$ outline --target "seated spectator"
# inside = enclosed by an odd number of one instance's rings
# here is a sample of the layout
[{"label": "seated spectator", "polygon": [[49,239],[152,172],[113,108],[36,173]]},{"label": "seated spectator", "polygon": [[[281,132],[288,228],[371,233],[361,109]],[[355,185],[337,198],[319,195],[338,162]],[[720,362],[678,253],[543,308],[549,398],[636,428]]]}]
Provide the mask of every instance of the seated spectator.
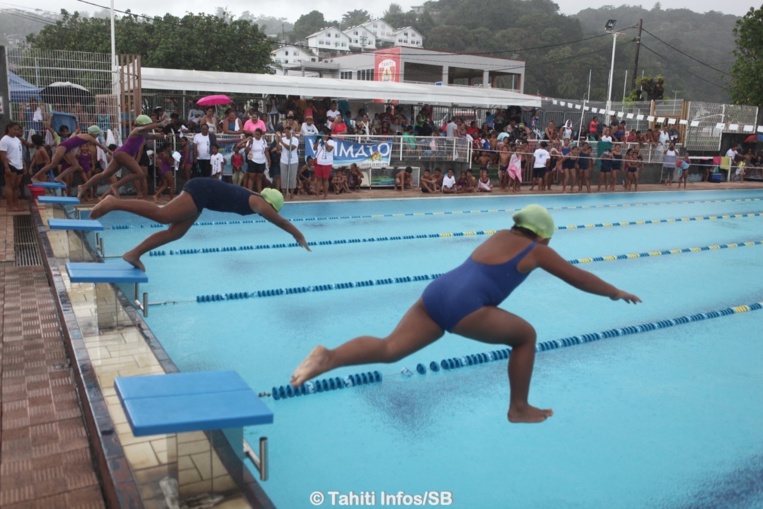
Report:
[{"label": "seated spectator", "polygon": [[199,132],[200,128],[200,122],[205,113],[202,110],[197,108],[192,104],[189,110],[187,120],[189,129],[194,132]]},{"label": "seated spectator", "polygon": [[478,192],[492,192],[493,186],[491,181],[486,170],[482,170],[480,173],[480,179],[478,180],[477,189]]},{"label": "seated spectator", "polygon": [[347,133],[347,125],[344,120],[341,114],[337,113],[334,117],[334,119],[331,123],[331,131],[332,137],[338,139],[342,139]]},{"label": "seated spectator", "polygon": [[216,112],[214,106],[208,106],[205,111],[206,111],[205,115],[200,119],[200,125],[206,124],[209,128],[210,133],[217,133],[218,121]]},{"label": "seated spectator", "polygon": [[449,169],[446,176],[445,174],[442,181],[441,192],[447,194],[452,194],[457,192],[456,183],[456,179],[454,175],[453,169]]},{"label": "seated spectator", "polygon": [[434,172],[432,174],[432,179],[435,186],[435,191],[440,191],[443,181],[443,174],[442,174],[440,169],[439,168],[435,168]]},{"label": "seated spectator", "polygon": [[364,176],[363,175],[356,163],[352,163],[349,172],[348,177],[348,181],[349,189],[353,191],[360,190]]},{"label": "seated spectator", "polygon": [[474,186],[472,184],[472,178],[468,171],[469,170],[464,170],[456,182],[456,193],[469,193],[475,191]]},{"label": "seated spectator", "polygon": [[225,112],[224,118],[221,120],[219,132],[226,134],[232,134],[234,135],[241,134],[242,129],[242,125],[236,114],[234,110],[229,107]]},{"label": "seated spectator", "polygon": [[267,127],[264,121],[259,118],[258,112],[253,109],[250,109],[249,114],[249,120],[246,121],[243,128],[244,134],[251,135],[253,136],[256,130],[260,129],[262,133],[267,132]]},{"label": "seated spectator", "polygon": [[332,178],[331,183],[332,187],[334,190],[335,194],[339,194],[343,192],[350,192],[348,185],[348,181],[347,177],[344,172],[344,168],[338,168],[335,172]]},{"label": "seated spectator", "polygon": [[432,194],[437,192],[437,190],[433,176],[430,174],[429,170],[425,170],[420,180],[420,186],[422,193],[428,193]]},{"label": "seated spectator", "polygon": [[401,189],[399,190],[403,191],[407,188],[413,189],[412,173],[413,169],[409,166],[404,169],[398,173],[395,178],[395,183],[394,190]]},{"label": "seated spectator", "polygon": [[312,194],[316,194],[314,168],[314,158],[308,156],[306,163],[301,167],[297,175],[297,194],[302,194],[307,195]]}]

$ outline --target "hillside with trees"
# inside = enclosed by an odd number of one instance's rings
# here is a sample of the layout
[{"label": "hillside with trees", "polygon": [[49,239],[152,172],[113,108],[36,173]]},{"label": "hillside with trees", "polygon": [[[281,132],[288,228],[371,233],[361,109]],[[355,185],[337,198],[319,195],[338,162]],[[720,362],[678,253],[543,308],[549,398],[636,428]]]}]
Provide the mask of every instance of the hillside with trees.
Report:
[{"label": "hillside with trees", "polygon": [[[586,9],[573,16],[561,14],[556,3],[550,0],[430,0],[415,10],[404,11],[398,4],[391,3],[382,18],[394,27],[414,26],[424,37],[424,47],[428,49],[519,59],[526,62],[525,92],[558,98],[581,99],[589,96],[590,73],[590,100],[606,100],[613,36],[603,30],[607,19],[616,19],[617,41],[612,100],[622,99],[624,84],[629,95],[633,76],[638,21],[643,20],[637,77],[649,77],[650,91],[672,97],[725,103],[730,100],[731,74],[735,48],[734,30],[738,17],[715,12],[701,14],[685,9],[661,9],[659,2],[651,9],[629,6]],[[279,41],[298,43],[307,36],[330,25],[345,29],[371,19],[367,10],[358,9],[331,16],[316,10],[301,15],[293,25],[280,18],[257,16],[247,11],[238,16],[220,7],[215,14],[154,17],[120,14],[117,19],[117,52],[142,54],[145,66],[249,72],[268,72],[269,53]],[[28,37],[27,44],[39,49],[74,49],[99,52],[109,52],[108,22],[103,12],[93,16],[63,11],[45,24],[38,21],[47,14],[33,16],[41,31]],[[227,52],[229,40],[245,41],[246,54]],[[215,34],[203,41],[182,36],[186,33]],[[8,16],[0,16],[7,25]]]}]

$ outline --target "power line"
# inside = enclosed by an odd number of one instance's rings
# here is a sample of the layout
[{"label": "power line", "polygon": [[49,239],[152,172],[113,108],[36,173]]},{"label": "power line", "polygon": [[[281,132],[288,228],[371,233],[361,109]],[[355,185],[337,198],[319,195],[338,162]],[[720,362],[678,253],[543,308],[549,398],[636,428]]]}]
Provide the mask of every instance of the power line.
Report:
[{"label": "power line", "polygon": [[724,86],[708,80],[692,72],[683,66],[677,65],[671,62],[664,56],[645,45],[644,45],[642,41],[642,47],[652,53],[656,55],[667,62],[673,67],[680,69],[682,69],[687,73],[695,77],[696,78],[722,89],[728,92],[728,88]]},{"label": "power line", "polygon": [[722,70],[716,68],[696,58],[673,46],[658,37],[647,30],[643,28],[643,31],[650,35],[659,41],[681,54],[707,67],[723,74],[727,76],[731,76],[730,74]]}]

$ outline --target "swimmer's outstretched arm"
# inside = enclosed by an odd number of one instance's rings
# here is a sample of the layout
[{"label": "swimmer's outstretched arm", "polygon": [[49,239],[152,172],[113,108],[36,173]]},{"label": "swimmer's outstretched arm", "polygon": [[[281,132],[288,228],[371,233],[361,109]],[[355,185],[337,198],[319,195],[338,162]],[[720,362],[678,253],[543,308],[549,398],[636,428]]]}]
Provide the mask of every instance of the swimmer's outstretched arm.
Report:
[{"label": "swimmer's outstretched arm", "polygon": [[552,249],[543,245],[539,245],[533,251],[534,256],[537,266],[575,287],[585,292],[608,297],[613,300],[623,300],[628,303],[637,303],[642,302],[640,298],[617,288],[591,273],[573,266]]},{"label": "swimmer's outstretched arm", "polygon": [[291,223],[282,217],[274,210],[272,206],[261,197],[253,194],[249,199],[249,204],[252,210],[268,221],[292,235],[298,244],[309,251],[311,251],[302,233]]}]

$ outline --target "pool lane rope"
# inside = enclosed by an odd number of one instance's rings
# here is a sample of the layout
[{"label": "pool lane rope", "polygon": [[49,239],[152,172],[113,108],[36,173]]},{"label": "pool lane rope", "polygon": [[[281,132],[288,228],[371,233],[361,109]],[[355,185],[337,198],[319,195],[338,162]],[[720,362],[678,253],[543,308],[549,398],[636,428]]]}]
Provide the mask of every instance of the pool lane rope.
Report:
[{"label": "pool lane rope", "polygon": [[[329,284],[260,290],[251,292],[245,291],[220,294],[211,294],[197,295],[194,300],[199,303],[215,302],[287,295],[322,292],[327,291],[405,283],[434,280],[443,273],[434,273],[412,276],[404,276]],[[637,253],[581,258],[566,260],[574,265],[599,262],[654,257],[744,247],[763,245],[763,240],[711,245],[678,249],[656,250]],[[169,301],[166,303],[176,303],[180,301]],[[184,302],[192,302],[190,299]]]},{"label": "pool lane rope", "polygon": [[[608,339],[657,330],[717,318],[763,309],[763,301],[750,304],[740,305],[712,311],[681,316],[675,318],[617,328],[542,342],[536,344],[536,352],[544,352],[605,339]],[[260,392],[260,397],[272,396],[276,400],[358,386],[382,381],[382,374],[375,371],[362,374],[362,382],[357,375],[350,375],[343,378],[337,377],[309,381],[295,388],[290,385],[274,386],[270,392]],[[469,366],[508,359],[510,355],[510,347],[479,353],[442,359],[438,362],[433,360],[428,364],[429,372],[446,372]],[[427,367],[423,362],[416,365],[415,371],[423,376],[427,373]],[[400,372],[407,379],[413,375],[413,371],[405,367]],[[374,378],[370,380],[372,373]]]},{"label": "pool lane rope", "polygon": [[[577,225],[557,226],[555,230],[567,230],[586,229],[653,224],[704,221],[758,217],[763,216],[761,212],[718,215],[642,220],[585,224]],[[306,243],[311,247],[366,243],[407,240],[477,236],[494,235],[498,230],[481,230],[479,231],[454,232],[408,235],[370,238],[361,238],[319,241]],[[204,254],[302,247],[295,242],[286,243],[196,248],[161,250],[154,250],[149,252],[149,256],[170,256]]]},{"label": "pool lane rope", "polygon": [[[417,217],[451,215],[510,213],[517,212],[521,208],[509,208],[507,209],[491,209],[448,211],[396,213],[353,215],[294,218],[288,218],[292,222],[317,222],[337,220],[373,219],[403,217]],[[692,200],[656,202],[647,203],[603,204],[548,207],[551,211],[586,209],[639,207],[657,205],[673,205],[744,202],[754,202],[763,200],[763,198],[738,198],[736,199]],[[232,220],[198,221],[193,226],[210,226],[266,223],[264,219],[252,219],[250,220]],[[118,224],[105,227],[109,230],[123,230],[147,228],[162,228],[167,226],[158,222],[138,225]]]}]

